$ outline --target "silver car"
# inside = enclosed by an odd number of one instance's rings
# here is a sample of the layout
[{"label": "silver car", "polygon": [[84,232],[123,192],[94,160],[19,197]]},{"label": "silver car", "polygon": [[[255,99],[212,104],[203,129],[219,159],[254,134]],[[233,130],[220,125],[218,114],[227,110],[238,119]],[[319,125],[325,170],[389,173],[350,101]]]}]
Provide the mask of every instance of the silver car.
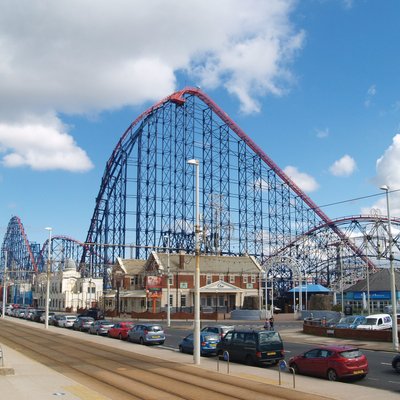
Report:
[{"label": "silver car", "polygon": [[72,328],[74,321],[75,323],[76,317],[77,316],[69,315],[62,315],[58,320],[58,326],[61,327],[68,328]]},{"label": "silver car", "polygon": [[136,324],[128,333],[128,341],[143,344],[163,344],[165,340],[165,335],[162,326],[158,324]]},{"label": "silver car", "polygon": [[108,334],[108,330],[114,326],[114,324],[112,321],[104,320],[96,320],[91,326],[90,324],[89,331],[87,331],[91,334],[102,335],[106,335]]}]

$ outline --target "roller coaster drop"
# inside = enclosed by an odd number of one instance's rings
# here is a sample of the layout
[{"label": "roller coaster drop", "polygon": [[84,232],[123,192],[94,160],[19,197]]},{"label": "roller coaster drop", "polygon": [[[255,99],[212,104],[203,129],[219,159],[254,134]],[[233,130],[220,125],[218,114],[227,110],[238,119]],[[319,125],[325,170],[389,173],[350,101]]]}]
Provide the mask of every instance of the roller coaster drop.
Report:
[{"label": "roller coaster drop", "polygon": [[[200,166],[201,253],[205,254],[224,255],[254,255],[263,266],[272,255],[275,260],[283,260],[267,270],[269,278],[273,276],[277,291],[285,291],[294,285],[291,269],[284,262],[289,258],[296,258],[306,278],[334,288],[340,279],[350,284],[365,276],[366,271],[377,268],[387,261],[387,219],[379,216],[359,216],[332,221],[211,99],[198,89],[186,88],[167,97],[140,115],[123,134],[107,162],[85,243],[63,236],[55,236],[52,241],[53,269],[62,269],[67,259],[74,259],[84,276],[90,270],[95,277],[103,277],[105,287],[109,286],[110,267],[118,257],[146,259],[151,251],[194,252],[195,190],[194,170],[186,161],[190,159],[199,159]],[[29,243],[19,217],[13,217],[9,223],[2,247],[2,266],[6,250],[8,255],[7,269],[11,271],[11,279],[26,279],[33,273],[44,271],[47,260],[47,240],[42,247]],[[395,236],[394,243],[397,252],[399,239]],[[393,219],[391,224],[400,225],[400,220]]]}]

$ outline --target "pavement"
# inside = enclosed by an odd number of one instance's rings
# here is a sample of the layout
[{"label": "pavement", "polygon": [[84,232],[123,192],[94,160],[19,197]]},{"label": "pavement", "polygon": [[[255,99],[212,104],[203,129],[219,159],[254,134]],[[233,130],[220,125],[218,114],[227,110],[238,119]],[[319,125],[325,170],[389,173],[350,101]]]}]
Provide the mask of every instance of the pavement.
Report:
[{"label": "pavement", "polygon": [[[10,375],[0,375],[0,400],[42,400],[53,399],[59,396],[65,400],[108,400],[103,395],[76,382],[48,367],[30,359],[16,349],[11,348],[0,343],[3,354],[3,368],[0,360],[0,369],[7,368],[14,373]],[[201,363],[198,367],[214,373],[228,374],[246,379],[284,388],[288,391],[288,398],[300,398],[306,393],[318,395],[328,398],[342,400],[371,400],[382,398],[386,400],[399,400],[399,394],[392,392],[339,382],[330,382],[326,380],[300,376],[293,377],[290,372],[280,372],[274,368],[259,368],[233,363],[229,363],[229,372],[227,363],[216,359],[201,357]],[[317,344],[335,342],[354,344],[358,341],[329,338],[325,338],[303,334],[301,330],[301,322],[297,323],[288,317],[277,316],[275,320],[283,339],[297,342]],[[114,340],[111,345],[125,350],[143,354],[193,366],[193,356],[168,349],[143,346],[133,346],[129,342]],[[67,335],[75,335],[88,341],[104,343],[104,338],[92,335],[82,335],[82,333],[50,326],[48,330]],[[391,343],[362,341],[358,346],[369,350],[391,351]],[[32,323],[27,321],[6,317],[10,321],[18,323]],[[223,321],[227,324],[234,324],[240,321]],[[176,326],[182,326],[181,321],[176,321]],[[171,321],[171,326],[174,327],[175,321]]]}]

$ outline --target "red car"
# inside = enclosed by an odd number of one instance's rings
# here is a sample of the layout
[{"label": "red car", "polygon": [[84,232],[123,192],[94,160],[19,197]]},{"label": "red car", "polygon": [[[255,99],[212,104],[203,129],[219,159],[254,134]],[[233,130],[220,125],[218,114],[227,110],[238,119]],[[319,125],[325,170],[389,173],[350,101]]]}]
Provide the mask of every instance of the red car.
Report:
[{"label": "red car", "polygon": [[339,379],[351,377],[364,378],[368,372],[368,362],[366,357],[357,347],[344,345],[331,345],[329,346],[321,346],[305,352],[297,356],[290,358],[289,363],[289,367],[293,368],[296,373],[321,377],[326,378],[331,381],[335,381]]},{"label": "red car", "polygon": [[134,322],[117,322],[113,327],[109,329],[107,335],[112,338],[117,338],[121,340],[126,340],[128,335],[128,331],[134,326]]}]

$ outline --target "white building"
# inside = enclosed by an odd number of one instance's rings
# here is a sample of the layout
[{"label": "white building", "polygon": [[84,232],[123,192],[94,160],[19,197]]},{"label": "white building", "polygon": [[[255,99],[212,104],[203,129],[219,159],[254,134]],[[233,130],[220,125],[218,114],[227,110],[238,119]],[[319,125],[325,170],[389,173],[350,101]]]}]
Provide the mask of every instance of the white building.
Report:
[{"label": "white building", "polygon": [[[49,309],[55,311],[68,311],[75,312],[97,306],[100,298],[103,292],[103,278],[97,278],[81,277],[81,273],[77,271],[76,263],[72,259],[66,260],[65,269],[50,273],[50,296]],[[47,275],[46,272],[36,275],[33,287],[33,302],[37,307],[44,308],[45,306]]]}]

